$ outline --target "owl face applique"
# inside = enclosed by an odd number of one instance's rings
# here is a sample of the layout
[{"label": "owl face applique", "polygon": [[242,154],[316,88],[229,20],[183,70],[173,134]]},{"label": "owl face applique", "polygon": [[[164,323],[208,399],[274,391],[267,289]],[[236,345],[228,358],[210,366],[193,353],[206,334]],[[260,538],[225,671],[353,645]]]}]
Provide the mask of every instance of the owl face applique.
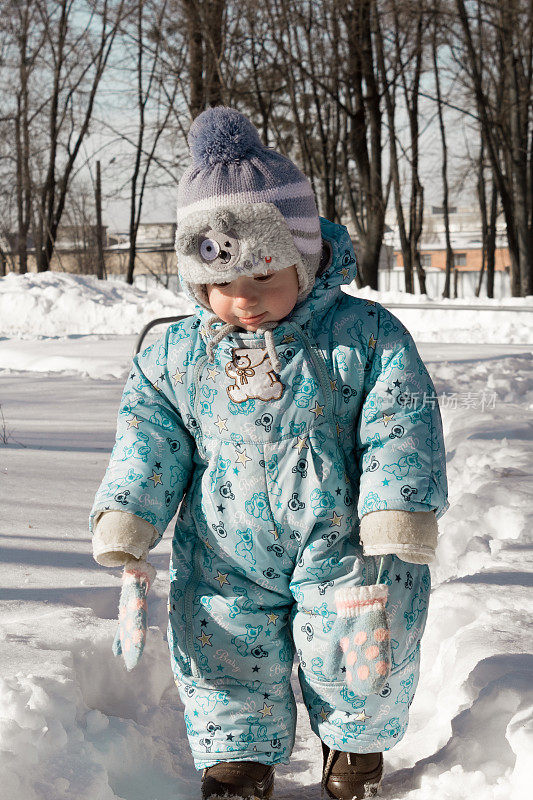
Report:
[{"label": "owl face applique", "polygon": [[226,387],[228,395],[234,403],[243,403],[252,398],[267,401],[280,399],[283,393],[284,387],[273,368],[267,351],[258,349],[232,348],[232,359],[225,367],[226,374],[233,379],[233,383]]}]

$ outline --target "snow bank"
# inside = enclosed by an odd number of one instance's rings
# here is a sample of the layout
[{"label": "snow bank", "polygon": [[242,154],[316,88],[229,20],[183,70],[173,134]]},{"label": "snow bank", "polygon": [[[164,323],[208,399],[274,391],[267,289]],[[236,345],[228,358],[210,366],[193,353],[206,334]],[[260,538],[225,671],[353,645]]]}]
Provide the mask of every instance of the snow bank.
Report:
[{"label": "snow bank", "polygon": [[[122,334],[137,334],[146,323],[157,317],[192,313],[193,306],[183,294],[175,294],[159,286],[146,290],[114,280],[98,281],[94,276],[81,276],[55,272],[20,274],[10,273],[0,280],[0,335],[28,339],[94,334],[103,335]],[[417,341],[436,341],[468,343],[533,343],[533,312],[498,311],[501,305],[533,309],[533,297],[496,300],[470,298],[467,302],[475,306],[489,306],[494,310],[474,312],[455,309],[465,300],[432,301],[425,295],[406,295],[400,292],[377,292],[366,287],[359,289],[352,285],[345,290],[356,296],[388,304],[419,304],[445,305],[447,308],[415,309],[391,307],[391,311],[402,320]]]},{"label": "snow bank", "polygon": [[83,276],[57,272],[31,273],[19,275],[12,272],[0,279],[0,335],[29,339],[92,334],[137,334],[145,324],[157,317],[190,313],[191,304],[183,295],[177,296],[163,287],[156,287],[145,290],[114,280],[99,281],[95,276]]},{"label": "snow bank", "polygon": [[[157,628],[149,629],[147,649],[135,673],[128,674],[110,652],[108,640],[117,623],[96,618],[90,609],[60,609],[39,617],[43,634],[35,635],[35,619],[9,619],[3,629],[4,647],[13,638],[30,637],[39,655],[40,664],[33,663],[28,674],[21,672],[0,680],[0,797],[4,800],[64,800],[114,800],[118,798],[171,798],[178,781],[184,790],[179,798],[194,798],[192,785],[197,783],[196,770],[183,768],[186,740],[183,719],[172,683],[167,646]],[[169,749],[169,736],[176,739]]]}]

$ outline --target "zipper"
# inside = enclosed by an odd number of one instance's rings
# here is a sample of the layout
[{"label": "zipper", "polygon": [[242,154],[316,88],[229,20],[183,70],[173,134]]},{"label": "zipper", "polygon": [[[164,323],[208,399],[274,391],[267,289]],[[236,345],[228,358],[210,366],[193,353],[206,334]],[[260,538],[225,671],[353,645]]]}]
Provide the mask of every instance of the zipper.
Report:
[{"label": "zipper", "polygon": [[[290,323],[290,326],[296,334],[307,351],[315,368],[325,398],[327,409],[327,416],[326,418],[335,429],[337,431],[337,426],[334,419],[333,412],[334,406],[333,391],[331,387],[331,380],[323,357],[318,351],[318,349],[307,334],[303,331],[302,327],[294,323]],[[339,440],[339,436],[337,432],[337,442]]]},{"label": "zipper", "polygon": [[[299,337],[302,343],[306,348],[316,369],[326,400],[329,405],[328,419],[335,430],[337,435],[338,451],[344,463],[344,455],[336,422],[333,414],[334,404],[333,390],[331,389],[330,378],[325,361],[323,357],[316,346],[302,328],[294,323],[291,326]],[[378,557],[372,556],[364,557],[365,562],[367,581],[367,585],[376,583],[378,573],[377,560]]]}]

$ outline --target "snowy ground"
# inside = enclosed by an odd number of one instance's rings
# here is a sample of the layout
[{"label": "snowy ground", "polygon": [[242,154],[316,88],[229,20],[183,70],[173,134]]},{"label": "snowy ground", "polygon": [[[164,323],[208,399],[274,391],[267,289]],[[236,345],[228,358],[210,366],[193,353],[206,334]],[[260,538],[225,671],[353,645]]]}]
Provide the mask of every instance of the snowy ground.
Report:
[{"label": "snowy ground", "polygon": [[[187,302],[162,290],[148,295],[125,285],[97,284],[93,279],[43,275],[0,279],[0,404],[6,427],[0,415],[0,468],[1,503],[0,512],[0,800],[113,800],[187,800],[199,797],[199,775],[192,765],[177,691],[173,685],[165,639],[168,536],[152,554],[159,575],[150,596],[148,646],[138,668],[128,674],[111,652],[121,572],[101,568],[92,560],[86,518],[114,439],[114,420],[137,331],[152,317],[187,312]],[[530,313],[491,312],[472,314],[467,325],[455,311],[404,313],[394,310],[414,334],[440,394],[447,446],[451,508],[440,522],[441,536],[436,564],[432,567],[433,593],[423,647],[421,679],[405,739],[387,753],[382,797],[389,800],[513,800],[531,795],[533,734],[532,550],[533,326]],[[297,743],[290,766],[278,767],[275,798],[319,800],[319,747],[300,704]],[[533,306],[532,297],[516,303]],[[435,333],[445,329],[445,343]]]}]

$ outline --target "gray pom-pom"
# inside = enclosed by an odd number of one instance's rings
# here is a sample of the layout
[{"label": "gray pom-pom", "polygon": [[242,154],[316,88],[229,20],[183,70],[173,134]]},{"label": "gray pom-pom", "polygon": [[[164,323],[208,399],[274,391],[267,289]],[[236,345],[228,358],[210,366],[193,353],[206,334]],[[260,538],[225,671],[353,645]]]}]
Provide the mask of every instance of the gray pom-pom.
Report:
[{"label": "gray pom-pom", "polygon": [[204,111],[194,121],[189,132],[188,141],[193,161],[200,166],[206,167],[221,163],[237,162],[251,154],[253,150],[264,149],[256,129],[246,117],[236,110],[224,107],[214,107]]},{"label": "gray pom-pom", "polygon": [[198,249],[198,234],[189,231],[181,232],[179,230],[176,232],[175,243],[176,250],[184,255],[188,255],[194,252]]},{"label": "gray pom-pom", "polygon": [[236,217],[232,212],[225,209],[223,210],[217,209],[210,217],[210,223],[213,230],[228,233],[232,230],[236,223]]}]

